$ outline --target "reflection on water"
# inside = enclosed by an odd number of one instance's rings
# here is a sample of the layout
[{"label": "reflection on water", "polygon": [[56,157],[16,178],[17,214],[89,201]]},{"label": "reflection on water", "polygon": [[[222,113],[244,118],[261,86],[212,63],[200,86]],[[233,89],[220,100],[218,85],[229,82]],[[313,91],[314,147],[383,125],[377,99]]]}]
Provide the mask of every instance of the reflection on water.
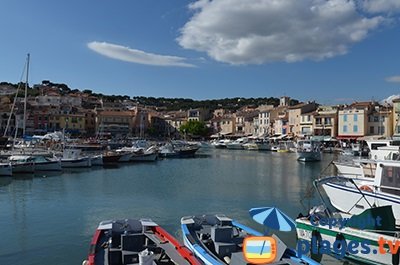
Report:
[{"label": "reflection on water", "polygon": [[[259,230],[264,229],[251,220],[248,211],[251,207],[276,206],[295,219],[301,210],[304,214],[308,209],[302,206],[301,198],[305,195],[310,184],[331,161],[334,157],[329,154],[324,155],[323,161],[315,163],[297,163],[295,154],[228,150],[203,149],[199,151],[198,157],[193,159],[165,159],[152,163],[123,164],[117,167],[82,169],[70,169],[54,175],[46,173],[5,179],[0,178],[0,227],[2,227],[2,237],[7,243],[0,246],[0,264],[79,264],[86,257],[91,237],[99,221],[109,219],[150,217],[173,234],[180,235],[179,221],[182,216],[209,213],[223,213]],[[278,233],[288,245],[295,246],[295,233]],[[335,260],[329,259],[323,264],[340,264]]]}]

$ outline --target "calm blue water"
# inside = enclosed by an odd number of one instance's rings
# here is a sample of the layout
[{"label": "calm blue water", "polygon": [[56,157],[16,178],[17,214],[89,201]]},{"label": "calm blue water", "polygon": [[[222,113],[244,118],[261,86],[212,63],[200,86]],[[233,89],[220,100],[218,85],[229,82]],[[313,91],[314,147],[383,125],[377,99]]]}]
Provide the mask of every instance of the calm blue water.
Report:
[{"label": "calm blue water", "polygon": [[[277,206],[294,219],[300,211],[307,212],[300,202],[312,180],[332,161],[333,155],[325,154],[322,162],[304,164],[297,161],[294,153],[283,153],[225,150],[205,149],[199,151],[198,158],[161,160],[155,163],[135,164],[123,165],[116,168],[80,170],[54,175],[42,175],[6,178],[0,178],[0,229],[2,241],[0,248],[0,264],[20,264],[31,265],[56,264],[61,265],[80,264],[86,257],[92,235],[100,221],[108,219],[149,217],[180,239],[179,225],[180,217],[187,215],[210,213],[223,213],[259,230],[263,228],[249,218],[248,210],[253,207]],[[291,246],[295,246],[295,233],[279,234]],[[327,261],[323,264],[340,264],[336,261]]]}]

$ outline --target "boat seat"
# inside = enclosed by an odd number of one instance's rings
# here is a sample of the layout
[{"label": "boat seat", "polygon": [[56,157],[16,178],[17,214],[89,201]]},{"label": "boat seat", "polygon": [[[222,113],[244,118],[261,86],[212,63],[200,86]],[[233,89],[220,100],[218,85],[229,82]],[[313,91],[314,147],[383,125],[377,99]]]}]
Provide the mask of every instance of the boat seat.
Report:
[{"label": "boat seat", "polygon": [[218,255],[222,259],[227,256],[230,257],[232,253],[237,251],[237,245],[233,243],[228,243],[216,242],[214,243],[215,249],[215,251]]},{"label": "boat seat", "polygon": [[139,256],[137,252],[128,251],[124,251],[123,249],[122,254],[122,261],[123,265],[138,264],[139,262]]},{"label": "boat seat", "polygon": [[105,251],[104,256],[104,264],[107,265],[123,265],[122,260],[122,252],[119,250],[106,248],[104,251]]},{"label": "boat seat", "polygon": [[142,234],[125,234],[121,235],[121,249],[123,250],[136,252],[140,252],[144,250],[145,249],[144,244],[145,246],[145,236]]},{"label": "boat seat", "polygon": [[232,242],[233,230],[234,229],[230,226],[221,226],[219,227],[212,227],[211,230],[211,239],[215,242],[219,242],[228,243]]}]

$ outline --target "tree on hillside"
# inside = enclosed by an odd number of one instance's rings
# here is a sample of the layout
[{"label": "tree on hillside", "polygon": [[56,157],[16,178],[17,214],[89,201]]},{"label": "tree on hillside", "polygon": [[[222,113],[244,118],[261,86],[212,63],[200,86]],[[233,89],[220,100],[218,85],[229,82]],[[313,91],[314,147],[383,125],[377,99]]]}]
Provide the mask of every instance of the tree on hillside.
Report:
[{"label": "tree on hillside", "polygon": [[180,127],[180,132],[184,134],[188,134],[194,136],[206,136],[208,133],[208,129],[205,124],[204,122],[198,121],[191,121],[193,120],[189,121]]}]

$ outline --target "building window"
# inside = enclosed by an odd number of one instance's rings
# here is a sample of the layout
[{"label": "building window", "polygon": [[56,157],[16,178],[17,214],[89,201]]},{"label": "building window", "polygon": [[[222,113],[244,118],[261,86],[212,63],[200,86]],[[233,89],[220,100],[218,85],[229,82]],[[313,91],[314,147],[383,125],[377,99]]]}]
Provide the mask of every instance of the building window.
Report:
[{"label": "building window", "polygon": [[347,132],[347,125],[344,125],[343,128],[343,132]]},{"label": "building window", "polygon": [[355,125],[353,127],[353,132],[358,132],[358,127],[359,126]]},{"label": "building window", "polygon": [[378,126],[378,134],[384,134],[385,132],[385,127],[383,126]]},{"label": "building window", "polygon": [[355,122],[358,121],[358,115],[356,114],[354,114],[353,119]]},{"label": "building window", "polygon": [[374,122],[379,122],[379,117],[378,116],[374,116]]},{"label": "building window", "polygon": [[343,121],[346,122],[347,122],[347,114],[344,114],[343,117]]},{"label": "building window", "polygon": [[374,126],[370,126],[370,134],[374,134]]}]

